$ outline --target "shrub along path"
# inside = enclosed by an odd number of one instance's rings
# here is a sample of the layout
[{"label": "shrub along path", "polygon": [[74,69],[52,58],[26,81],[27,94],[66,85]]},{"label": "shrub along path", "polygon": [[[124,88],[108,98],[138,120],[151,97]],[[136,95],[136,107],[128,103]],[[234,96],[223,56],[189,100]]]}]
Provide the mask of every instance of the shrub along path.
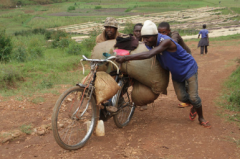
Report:
[{"label": "shrub along path", "polygon": [[[30,124],[32,124],[32,128],[41,127],[46,128],[46,132],[41,136],[36,134],[30,135],[21,135],[15,134],[16,138],[4,143],[0,145],[0,158],[32,158],[36,157],[41,158],[120,158],[160,158],[177,159],[192,158],[201,159],[206,158],[211,159],[230,158],[234,159],[240,157],[240,150],[238,147],[240,143],[240,133],[239,124],[226,121],[226,118],[220,116],[233,113],[216,105],[216,102],[221,92],[223,82],[236,68],[237,63],[234,59],[239,58],[239,47],[240,40],[234,41],[219,41],[211,42],[209,49],[209,54],[204,56],[199,55],[200,50],[196,48],[198,42],[186,42],[191,47],[194,57],[198,63],[199,67],[199,93],[203,103],[204,116],[212,125],[212,129],[206,129],[199,125],[197,120],[191,122],[188,117],[190,108],[176,108],[179,103],[173,89],[171,81],[168,90],[168,96],[161,96],[155,101],[154,106],[149,105],[147,110],[142,112],[137,109],[130,124],[126,127],[122,129],[117,128],[111,119],[105,123],[106,133],[105,137],[97,137],[93,135],[84,148],[74,151],[68,151],[64,150],[57,145],[53,138],[52,131],[47,127],[50,123],[53,106],[59,95],[46,94],[41,97],[46,100],[39,104],[30,103],[28,98],[18,101],[13,97],[8,100],[4,100],[1,96],[0,109],[1,133],[1,138],[4,138],[3,132],[11,133],[16,129],[20,130],[20,125],[26,134]],[[62,92],[67,88],[63,86],[59,91]]]}]

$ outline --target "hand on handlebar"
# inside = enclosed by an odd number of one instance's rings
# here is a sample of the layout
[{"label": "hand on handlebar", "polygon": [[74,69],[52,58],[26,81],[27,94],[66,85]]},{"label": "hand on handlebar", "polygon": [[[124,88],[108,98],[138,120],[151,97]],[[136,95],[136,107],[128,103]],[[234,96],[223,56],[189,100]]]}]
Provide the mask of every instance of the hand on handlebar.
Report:
[{"label": "hand on handlebar", "polygon": [[116,60],[115,58],[116,62],[121,63],[125,62],[126,60],[125,56],[116,56]]}]

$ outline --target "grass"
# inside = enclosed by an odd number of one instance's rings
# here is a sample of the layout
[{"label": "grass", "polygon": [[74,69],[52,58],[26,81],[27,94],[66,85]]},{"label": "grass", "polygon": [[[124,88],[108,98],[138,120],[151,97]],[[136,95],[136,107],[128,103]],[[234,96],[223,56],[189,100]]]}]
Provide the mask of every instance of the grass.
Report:
[{"label": "grass", "polygon": [[[224,84],[224,88],[222,91],[221,95],[218,100],[217,104],[221,106],[225,109],[229,110],[229,112],[222,110],[220,110],[225,112],[220,112],[221,116],[224,114],[225,118],[226,118],[231,121],[237,121],[239,124],[240,120],[240,80],[240,66],[237,67],[237,68],[225,82]],[[240,63],[240,59],[237,59],[235,62],[238,61],[236,62]]]},{"label": "grass", "polygon": [[[232,40],[237,39],[235,40],[240,39],[240,34],[236,34],[234,35],[223,36],[217,37],[209,37],[209,41],[211,42],[222,41]],[[186,41],[198,41],[201,39],[189,39],[187,40],[183,40]],[[182,37],[182,34],[181,35]]]},{"label": "grass", "polygon": [[32,133],[32,125],[31,124],[25,125],[27,124],[24,124],[20,126],[20,130],[24,133],[29,135],[30,134]]},{"label": "grass", "polygon": [[43,97],[37,97],[31,100],[31,102],[35,104],[43,103],[45,100]]}]

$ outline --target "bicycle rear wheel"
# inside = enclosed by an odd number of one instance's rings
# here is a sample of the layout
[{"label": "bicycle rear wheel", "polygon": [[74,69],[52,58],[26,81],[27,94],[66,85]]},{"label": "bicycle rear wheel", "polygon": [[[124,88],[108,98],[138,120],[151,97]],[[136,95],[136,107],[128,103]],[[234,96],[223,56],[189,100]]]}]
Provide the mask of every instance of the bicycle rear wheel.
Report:
[{"label": "bicycle rear wheel", "polygon": [[90,137],[96,125],[96,117],[97,119],[96,106],[94,96],[92,96],[87,107],[88,100],[83,92],[85,89],[78,86],[76,86],[69,89],[62,94],[57,101],[54,108],[52,118],[52,124],[53,134],[55,139],[59,146],[65,149],[70,150],[78,149],[84,146]]},{"label": "bicycle rear wheel", "polygon": [[135,106],[133,102],[132,103],[131,95],[132,87],[125,86],[122,88],[121,93],[118,98],[118,110],[117,114],[113,116],[114,121],[117,127],[122,128],[127,125],[130,121],[133,115],[135,110]]}]

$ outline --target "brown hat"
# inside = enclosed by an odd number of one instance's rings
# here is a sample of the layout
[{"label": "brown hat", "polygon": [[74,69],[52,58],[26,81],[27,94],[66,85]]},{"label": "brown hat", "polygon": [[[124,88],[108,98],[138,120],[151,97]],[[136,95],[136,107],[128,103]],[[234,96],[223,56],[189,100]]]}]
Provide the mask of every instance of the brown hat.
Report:
[{"label": "brown hat", "polygon": [[108,27],[107,26],[118,28],[118,23],[116,19],[112,17],[107,17],[104,24],[104,27]]}]

